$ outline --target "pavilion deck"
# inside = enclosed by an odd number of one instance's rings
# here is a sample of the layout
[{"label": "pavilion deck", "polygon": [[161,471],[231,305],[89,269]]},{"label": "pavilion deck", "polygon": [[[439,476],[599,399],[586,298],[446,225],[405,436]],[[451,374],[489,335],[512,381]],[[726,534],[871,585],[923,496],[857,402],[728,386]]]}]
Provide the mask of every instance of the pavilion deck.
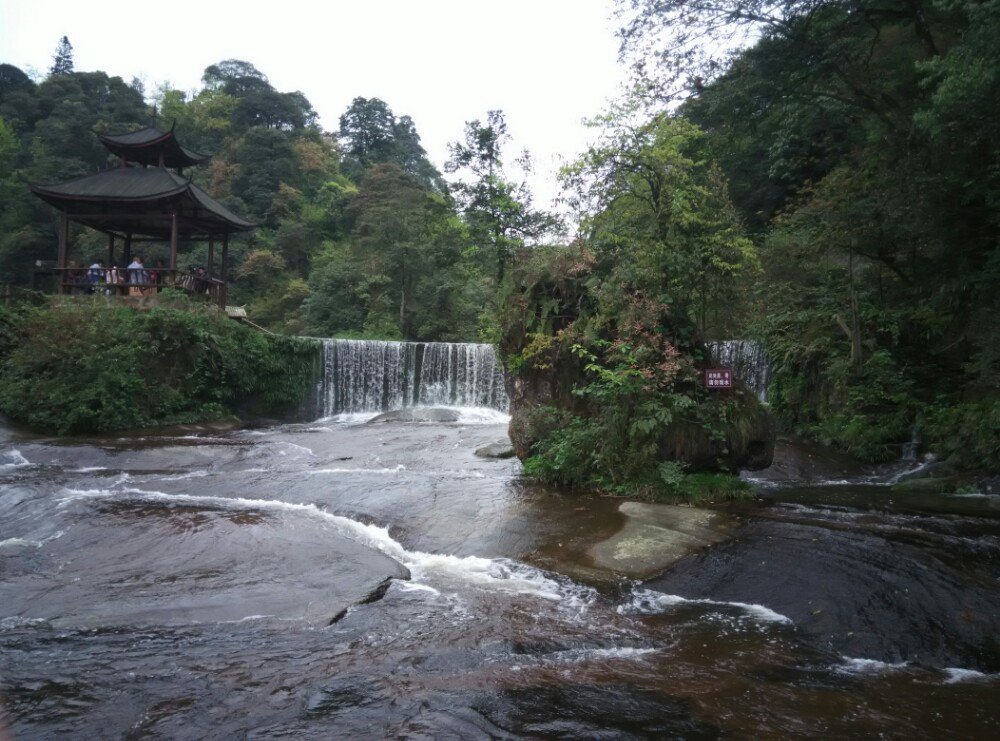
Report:
[{"label": "pavilion deck", "polygon": [[[121,280],[109,283],[107,277],[110,271],[102,270],[96,279],[91,268],[79,267],[55,268],[35,272],[37,276],[50,275],[56,293],[72,295],[92,294],[113,297],[135,297],[154,296],[166,287],[177,288],[194,297],[201,298],[226,309],[227,285],[223,280],[189,271],[164,268],[145,269],[146,279],[137,281],[129,280],[128,271],[123,269],[116,271]],[[156,274],[155,280],[149,274]]]}]

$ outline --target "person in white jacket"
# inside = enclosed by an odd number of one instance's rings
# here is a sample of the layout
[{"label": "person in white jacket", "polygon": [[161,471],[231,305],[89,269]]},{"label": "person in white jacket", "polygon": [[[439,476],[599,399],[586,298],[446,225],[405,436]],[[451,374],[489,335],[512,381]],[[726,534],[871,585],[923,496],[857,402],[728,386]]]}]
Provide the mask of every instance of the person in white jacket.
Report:
[{"label": "person in white jacket", "polygon": [[140,256],[135,256],[132,261],[128,266],[128,279],[131,284],[141,284],[146,283],[145,271]]}]

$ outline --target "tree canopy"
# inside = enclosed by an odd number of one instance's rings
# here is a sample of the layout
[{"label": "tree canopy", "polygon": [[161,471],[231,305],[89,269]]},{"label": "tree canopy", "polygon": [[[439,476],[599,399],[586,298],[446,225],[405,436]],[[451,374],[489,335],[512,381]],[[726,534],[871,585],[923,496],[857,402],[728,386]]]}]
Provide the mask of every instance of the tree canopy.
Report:
[{"label": "tree canopy", "polygon": [[653,111],[666,100],[685,101],[677,113],[705,130],[709,150],[728,180],[732,201],[760,247],[763,273],[756,310],[743,324],[768,344],[777,367],[771,401],[789,426],[870,458],[894,458],[914,428],[937,438],[940,450],[965,458],[964,445],[977,450],[978,459],[998,465],[998,350],[995,332],[987,330],[997,309],[1000,224],[997,217],[1000,14],[998,2],[863,1],[847,3],[813,0],[802,2],[639,0],[623,4],[622,52],[636,63],[638,91]]},{"label": "tree canopy", "polygon": [[[478,119],[466,122],[464,140],[449,144],[451,157],[445,166],[446,171],[465,177],[454,184],[453,189],[471,232],[473,242],[480,249],[490,253],[494,261],[498,283],[503,279],[507,263],[515,249],[558,232],[561,226],[555,215],[534,209],[530,191],[524,180],[514,180],[506,173],[503,149],[510,139],[503,111],[488,111],[485,125]],[[526,153],[517,161],[524,171],[531,171],[530,157]]]},{"label": "tree canopy", "polygon": [[[359,97],[344,111],[339,132],[324,132],[308,99],[301,92],[276,90],[262,71],[246,60],[226,59],[205,68],[201,90],[183,91],[162,83],[145,100],[143,86],[98,72],[78,72],[64,65],[37,84],[14,65],[0,65],[0,271],[6,280],[30,286],[37,260],[55,257],[56,221],[53,211],[28,193],[26,182],[61,182],[114,164],[94,132],[120,133],[152,124],[175,131],[185,146],[212,156],[206,164],[184,173],[232,210],[261,225],[254,234],[232,240],[230,301],[246,305],[257,323],[282,331],[319,335],[474,340],[493,325],[487,309],[494,304],[491,278],[480,253],[473,249],[468,226],[451,199],[447,185],[422,148],[416,124],[409,115],[396,116],[383,100]],[[85,230],[72,230],[71,258],[86,263],[106,256],[106,241]],[[182,246],[181,267],[205,265],[206,245]],[[164,253],[165,245],[150,244],[143,255],[152,262]]]}]

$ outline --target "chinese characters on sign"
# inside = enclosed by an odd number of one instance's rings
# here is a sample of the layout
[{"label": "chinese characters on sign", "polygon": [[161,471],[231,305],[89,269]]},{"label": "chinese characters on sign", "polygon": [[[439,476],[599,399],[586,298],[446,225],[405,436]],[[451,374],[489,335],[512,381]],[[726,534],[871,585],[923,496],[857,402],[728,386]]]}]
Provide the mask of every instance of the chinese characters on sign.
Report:
[{"label": "chinese characters on sign", "polygon": [[731,369],[709,369],[705,371],[705,385],[709,388],[732,388],[733,384],[732,373]]}]

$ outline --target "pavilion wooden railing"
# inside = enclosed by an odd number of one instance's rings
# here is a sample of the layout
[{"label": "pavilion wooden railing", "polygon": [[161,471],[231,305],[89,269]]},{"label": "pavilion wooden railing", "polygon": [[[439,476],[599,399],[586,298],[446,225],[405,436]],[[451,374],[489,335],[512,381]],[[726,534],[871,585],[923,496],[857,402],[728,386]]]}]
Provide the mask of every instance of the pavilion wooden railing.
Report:
[{"label": "pavilion wooden railing", "polygon": [[225,308],[227,290],[225,282],[215,277],[211,278],[191,271],[173,270],[166,268],[145,268],[141,271],[124,269],[99,269],[82,267],[50,268],[56,277],[59,292],[66,294],[102,294],[110,296],[153,296],[165,287],[176,287],[194,296],[202,297]]}]

